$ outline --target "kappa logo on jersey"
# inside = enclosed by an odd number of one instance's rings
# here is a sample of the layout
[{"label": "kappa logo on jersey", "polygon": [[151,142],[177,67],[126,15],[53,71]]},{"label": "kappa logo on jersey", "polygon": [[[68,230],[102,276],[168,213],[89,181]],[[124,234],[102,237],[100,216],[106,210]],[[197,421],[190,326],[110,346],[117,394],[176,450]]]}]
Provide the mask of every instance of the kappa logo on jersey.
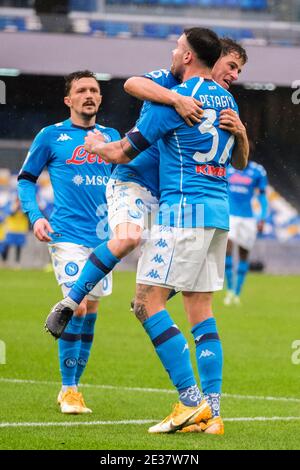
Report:
[{"label": "kappa logo on jersey", "polygon": [[172,227],[166,226],[167,225],[162,225],[159,227],[159,231],[162,232],[169,232],[167,233],[171,232],[172,234],[173,230]]},{"label": "kappa logo on jersey", "polygon": [[65,267],[65,273],[70,276],[75,276],[78,272],[79,268],[77,264],[74,262],[69,262]]},{"label": "kappa logo on jersey", "polygon": [[91,164],[97,163],[98,164],[104,163],[105,164],[110,164],[103,160],[101,156],[94,154],[89,153],[85,150],[83,145],[80,145],[75,148],[73,152],[72,156],[70,159],[66,160],[66,164],[70,164],[81,165],[86,163]]},{"label": "kappa logo on jersey", "polygon": [[156,242],[155,246],[157,246],[161,248],[169,247],[168,246],[168,245],[166,241],[166,240],[161,238],[161,239],[158,240],[158,242]]},{"label": "kappa logo on jersey", "polygon": [[205,357],[215,356],[215,352],[214,354],[213,352],[208,350],[207,348],[206,350],[202,350],[200,355],[199,358],[200,360],[202,357],[207,358]]},{"label": "kappa logo on jersey", "polygon": [[149,277],[153,279],[161,279],[161,278],[158,273],[157,270],[152,269],[152,270],[147,273],[146,276],[147,277]]},{"label": "kappa logo on jersey", "polygon": [[71,137],[67,134],[65,133],[61,133],[57,140],[58,141],[64,141],[62,142],[69,140],[73,140],[72,137]]},{"label": "kappa logo on jersey", "polygon": [[153,261],[159,264],[163,264],[161,263],[165,264],[165,262],[162,256],[158,254],[157,254],[150,260]]}]

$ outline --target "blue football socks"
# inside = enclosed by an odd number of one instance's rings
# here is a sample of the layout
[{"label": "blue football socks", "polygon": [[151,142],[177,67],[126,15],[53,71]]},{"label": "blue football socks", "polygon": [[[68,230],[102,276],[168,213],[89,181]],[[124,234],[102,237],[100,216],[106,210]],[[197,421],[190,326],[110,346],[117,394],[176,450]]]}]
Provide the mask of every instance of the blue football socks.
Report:
[{"label": "blue football socks", "polygon": [[80,348],[75,379],[76,384],[78,384],[81,377],[86,367],[90,354],[91,349],[93,342],[95,325],[97,317],[97,313],[88,313],[85,317],[82,327],[81,334],[81,346]]},{"label": "blue football socks", "polygon": [[240,260],[238,265],[237,274],[237,280],[235,289],[235,293],[238,297],[240,295],[242,288],[246,278],[247,273],[249,269],[249,262],[241,260]]},{"label": "blue football socks", "polygon": [[232,255],[226,255],[225,266],[225,273],[227,288],[229,290],[233,290],[233,260]]},{"label": "blue football socks", "polygon": [[217,332],[216,322],[214,318],[209,318],[204,321],[197,324],[192,328],[192,333],[194,337],[196,348],[196,356],[199,375],[204,396],[212,407],[213,416],[218,416],[220,411],[220,398],[222,382],[223,354],[219,336]]},{"label": "blue football socks", "polygon": [[183,335],[173,321],[166,310],[162,310],[145,321],[143,325],[152,342],[159,357],[165,369],[168,373],[172,382],[178,391],[180,401],[187,406],[195,406],[199,404],[201,400],[201,395],[196,382],[190,358],[190,354],[188,344]]},{"label": "blue football socks", "polygon": [[76,386],[76,375],[77,367],[81,345],[81,332],[84,320],[84,317],[79,317],[74,315],[71,319],[63,333],[58,341],[59,357],[60,370],[62,378],[62,382],[63,386]]}]

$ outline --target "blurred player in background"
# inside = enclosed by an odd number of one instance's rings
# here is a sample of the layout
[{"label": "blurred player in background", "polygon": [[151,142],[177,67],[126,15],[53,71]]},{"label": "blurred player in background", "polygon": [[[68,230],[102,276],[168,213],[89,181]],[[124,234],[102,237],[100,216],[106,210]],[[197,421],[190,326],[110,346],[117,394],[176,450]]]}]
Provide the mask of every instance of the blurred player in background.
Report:
[{"label": "blurred player in background", "polygon": [[5,245],[2,254],[3,261],[7,262],[10,252],[14,247],[15,251],[14,269],[21,269],[21,257],[22,251],[26,244],[27,239],[27,235],[29,231],[29,226],[28,219],[21,210],[19,201],[15,196],[13,201],[11,202],[9,214],[6,218],[4,223],[5,233]]},{"label": "blurred player in background", "polygon": [[[247,166],[244,170],[237,170],[230,166],[228,170],[230,213],[230,229],[228,237],[228,244],[227,248],[225,269],[227,286],[227,291],[224,301],[224,305],[240,305],[240,296],[249,268],[249,255],[255,243],[257,233],[262,233],[267,213],[268,205],[266,191],[268,182],[266,172],[263,166],[250,160]],[[252,203],[254,195],[258,198],[261,210],[258,218],[255,216]],[[238,262],[236,271],[233,267],[233,247],[236,243],[238,250]],[[253,154],[253,142],[250,143],[251,157]]]},{"label": "blurred player in background", "polygon": [[[90,154],[84,150],[84,139],[89,131],[96,129],[101,132],[106,142],[119,139],[119,133],[114,129],[96,124],[96,115],[102,100],[99,84],[94,74],[89,71],[77,71],[66,77],[64,102],[70,110],[70,118],[41,130],[33,142],[19,175],[18,190],[23,210],[29,216],[36,238],[42,242],[48,242],[56,278],[65,296],[78,277],[93,248],[107,238],[106,184],[111,174],[112,165],[105,163],[100,157]],[[85,405],[82,395],[77,389],[80,378],[85,369],[89,357],[92,344],[99,298],[110,294],[112,290],[112,277],[109,273],[100,283],[94,285],[86,298],[82,299],[68,326],[58,343],[60,370],[62,378],[62,388],[57,399],[63,413],[72,414],[86,413],[92,411]],[[36,183],[39,176],[47,165],[54,194],[54,207],[49,222],[40,210],[36,198]]]},{"label": "blurred player in background", "polygon": [[11,200],[10,179],[11,175],[9,169],[0,169],[0,265],[5,265],[6,255],[6,220],[11,211]]},{"label": "blurred player in background", "polygon": [[[172,72],[187,82],[175,87],[176,92],[202,101],[205,120],[200,126],[188,127],[172,107],[151,105],[125,139],[114,144],[103,145],[92,132],[86,139],[86,147],[100,154],[109,161],[127,162],[162,137],[158,147],[163,156],[160,161],[160,197],[162,221],[152,228],[152,237],[147,241],[139,263],[137,279],[138,285],[135,312],[150,337],[161,360],[179,394],[179,402],[170,416],[157,425],[150,428],[149,433],[172,432],[184,426],[210,418],[213,412],[213,419],[200,428],[207,432],[223,433],[223,424],[219,414],[220,389],[222,380],[222,350],[211,308],[212,291],[222,288],[229,216],[226,174],[225,168],[230,160],[235,139],[230,130],[236,129],[237,106],[227,91],[212,80],[211,71],[221,52],[221,44],[214,32],[200,28],[190,28],[179,38],[177,47],[173,52]],[[66,316],[76,307],[89,282],[94,282],[119,260],[111,240],[94,250],[96,259],[88,261],[78,281],[67,297],[53,308],[47,322]],[[208,402],[202,400],[191,365],[188,344],[180,331],[174,324],[164,306],[171,287],[179,288],[183,292],[185,306],[197,347],[197,358],[202,387]],[[190,206],[192,215],[199,207],[204,208],[204,216],[195,222],[193,216],[182,221],[182,203],[184,197],[184,206]],[[234,163],[241,168],[246,165],[248,151],[241,153]],[[172,226],[166,207],[176,207]],[[168,218],[169,224],[164,222]]]}]

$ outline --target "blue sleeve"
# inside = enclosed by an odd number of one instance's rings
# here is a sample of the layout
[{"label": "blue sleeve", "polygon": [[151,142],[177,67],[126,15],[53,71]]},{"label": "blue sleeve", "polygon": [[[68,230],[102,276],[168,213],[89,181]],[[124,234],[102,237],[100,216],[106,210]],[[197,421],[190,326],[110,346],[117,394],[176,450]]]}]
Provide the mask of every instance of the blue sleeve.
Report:
[{"label": "blue sleeve", "polygon": [[265,220],[267,216],[268,208],[268,202],[267,197],[265,192],[263,192],[258,195],[258,200],[260,204],[261,209],[261,213],[259,219],[261,220]]},{"label": "blue sleeve", "polygon": [[49,143],[49,137],[48,135],[49,131],[45,129],[40,132],[33,141],[18,177],[18,194],[23,212],[28,215],[29,218],[32,225],[40,218],[44,218],[44,217],[38,206],[36,198],[36,182],[40,174],[51,159],[51,153]]},{"label": "blue sleeve", "polygon": [[169,70],[163,69],[159,69],[161,70],[156,70],[143,75],[146,78],[150,79],[159,85],[160,85],[166,88],[170,89],[177,85],[178,85],[178,81]]},{"label": "blue sleeve", "polygon": [[117,130],[112,128],[111,137],[112,135],[112,141],[117,141],[121,139],[121,135],[120,134]]},{"label": "blue sleeve", "polygon": [[267,216],[268,204],[266,193],[267,183],[268,185],[267,175],[265,169],[260,164],[258,168],[258,173],[256,186],[259,191],[258,199],[261,207],[261,213],[260,218],[261,220],[265,220],[266,216]]},{"label": "blue sleeve", "polygon": [[39,219],[44,217],[38,206],[36,197],[36,193],[37,189],[36,184],[26,179],[22,179],[18,181],[17,191],[18,189],[18,195],[21,205],[22,211],[27,214],[29,218],[32,225]]},{"label": "blue sleeve", "polygon": [[45,167],[49,162],[51,158],[51,152],[49,142],[49,128],[45,128],[37,134],[30,148],[26,158],[20,172],[21,176],[23,173],[31,175],[37,179]]},{"label": "blue sleeve", "polygon": [[139,120],[136,126],[126,134],[126,136],[133,147],[140,152],[141,152],[163,137],[167,133],[176,129],[183,123],[183,119],[179,115],[172,107],[151,103],[147,111]]},{"label": "blue sleeve", "polygon": [[259,169],[258,174],[256,187],[261,191],[259,192],[265,192],[268,184],[267,176],[266,171],[262,166],[259,166]]}]

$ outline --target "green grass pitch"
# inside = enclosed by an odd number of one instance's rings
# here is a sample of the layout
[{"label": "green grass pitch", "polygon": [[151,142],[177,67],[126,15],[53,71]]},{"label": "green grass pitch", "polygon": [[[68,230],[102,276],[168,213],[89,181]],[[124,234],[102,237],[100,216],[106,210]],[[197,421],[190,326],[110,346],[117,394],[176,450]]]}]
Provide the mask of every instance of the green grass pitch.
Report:
[{"label": "green grass pitch", "polygon": [[[56,401],[60,379],[57,356],[57,343],[43,331],[43,324],[50,307],[62,297],[52,273],[29,271],[18,272],[2,270],[0,274],[1,295],[0,340],[6,344],[6,364],[0,364],[0,449],[72,449],[125,450],[130,449],[163,450],[246,449],[300,449],[300,366],[292,363],[292,354],[299,358],[291,343],[300,339],[299,276],[285,276],[249,275],[240,307],[225,307],[222,303],[222,292],[215,295],[214,308],[225,356],[222,413],[225,423],[225,436],[213,436],[197,434],[148,435],[147,430],[151,422],[159,421],[169,413],[176,398],[166,374],[163,370],[143,329],[129,310],[129,303],[134,291],[135,273],[117,272],[114,276],[114,294],[102,301],[91,358],[83,379],[83,391],[87,405],[93,409],[93,414],[82,416],[65,416],[60,413]],[[183,312],[181,295],[169,302],[169,309],[174,319],[189,340],[191,353],[194,360],[194,347],[191,334]]]}]

